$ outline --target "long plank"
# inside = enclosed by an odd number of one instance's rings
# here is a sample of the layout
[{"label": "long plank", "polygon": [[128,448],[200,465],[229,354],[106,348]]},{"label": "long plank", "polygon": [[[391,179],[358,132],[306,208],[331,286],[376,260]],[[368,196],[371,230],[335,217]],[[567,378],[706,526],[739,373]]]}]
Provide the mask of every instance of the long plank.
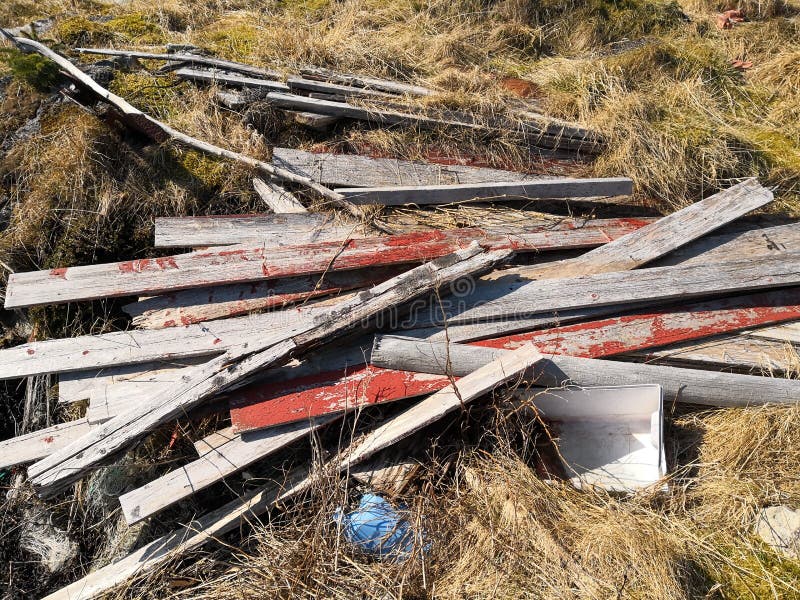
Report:
[{"label": "long plank", "polygon": [[299,201],[295,196],[283,188],[271,182],[266,181],[260,178],[253,178],[253,186],[256,192],[268,207],[276,214],[307,214],[308,210]]},{"label": "long plank", "polygon": [[[674,307],[479,341],[472,344],[486,347],[512,349],[531,342],[544,355],[561,354],[590,358],[601,358],[725,334],[760,325],[795,319],[800,315],[800,287],[785,290]],[[433,392],[450,383],[445,377],[385,369],[374,365],[361,364],[308,375],[303,377],[256,383],[236,391],[230,398],[232,424],[236,432],[253,431],[311,417],[316,417],[369,405],[394,401]]]},{"label": "long plank", "polygon": [[[767,404],[794,404],[800,401],[800,381],[795,380],[644,364],[554,355],[541,363],[543,371],[535,373],[537,385],[559,387],[567,383],[583,386],[625,385],[658,383],[663,387],[665,400],[722,407],[736,407]],[[371,356],[372,363],[383,368],[424,372],[434,374],[444,374],[444,365],[449,365],[453,376],[462,376],[510,351],[472,345],[422,341],[394,336],[379,336],[376,340]]]},{"label": "long plank", "polygon": [[772,201],[773,194],[755,179],[749,179],[662,218],[657,222],[602,249],[597,249],[574,259],[563,261],[557,265],[549,265],[520,270],[523,275],[533,278],[564,277],[634,269],[654,260]]},{"label": "long plank", "polygon": [[9,308],[134,295],[150,295],[195,287],[258,281],[326,272],[421,262],[448,254],[477,241],[491,250],[504,249],[535,251],[546,249],[574,249],[594,246],[624,235],[638,228],[638,222],[614,227],[530,232],[510,236],[492,235],[475,228],[422,232],[400,235],[360,239],[267,249],[262,246],[244,245],[151,259],[10,274],[4,307]]},{"label": "long plank", "polygon": [[291,92],[300,91],[301,93],[318,92],[330,94],[335,94],[345,98],[357,97],[368,98],[398,99],[395,94],[372,89],[311,79],[299,76],[290,76],[285,80]]},{"label": "long plank", "polygon": [[36,463],[29,468],[29,476],[34,488],[42,496],[52,495],[83,476],[93,466],[128,448],[156,427],[182,414],[255,372],[285,363],[292,357],[330,341],[358,327],[363,327],[378,315],[390,308],[395,308],[468,275],[488,270],[511,257],[511,251],[484,252],[476,243],[468,248],[427,263],[326,310],[312,322],[245,347],[241,347],[189,370],[182,379],[154,396],[143,399],[141,404],[107,422],[65,448]]},{"label": "long plank", "polygon": [[158,248],[216,246],[256,241],[272,247],[342,240],[348,237],[360,237],[358,229],[351,226],[335,225],[330,217],[317,214],[284,214],[276,215],[237,215],[194,217],[156,217],[155,222],[154,246]]},{"label": "long plank", "polygon": [[327,273],[323,276],[316,275],[206,288],[194,288],[147,298],[123,306],[123,310],[132,317],[133,326],[144,329],[155,329],[193,324],[211,320],[229,318],[259,310],[276,308],[374,285],[395,276],[407,268],[403,265],[365,270]]},{"label": "long plank", "polygon": [[565,279],[550,279],[525,283],[492,301],[467,309],[449,320],[453,323],[473,321],[483,319],[500,319],[542,312],[635,302],[681,300],[705,296],[791,286],[800,284],[800,253],[787,253],[776,257],[771,256],[717,263],[640,269],[635,271],[610,272]]},{"label": "long plank", "polygon": [[201,68],[181,67],[174,71],[175,75],[183,79],[214,84],[219,84],[232,87],[265,90],[281,92],[289,92],[290,88],[287,84],[277,81],[248,76],[247,75],[227,72],[219,69],[207,68]]},{"label": "long plank", "polygon": [[242,469],[309,435],[314,431],[330,423],[333,419],[329,417],[312,422],[300,422],[267,431],[250,434],[246,437],[237,436],[205,453],[199,458],[120,496],[119,500],[126,522],[130,525],[139,522]]},{"label": "long plank", "polygon": [[0,442],[0,469],[6,468],[35,461],[45,457],[55,451],[62,449],[91,430],[93,425],[85,419],[81,419],[59,424]]},{"label": "long plank", "polygon": [[375,187],[399,185],[429,185],[504,182],[535,180],[540,178],[529,174],[503,170],[457,165],[448,165],[417,161],[410,161],[354,155],[309,152],[295,149],[277,147],[273,149],[272,163],[290,171],[307,176],[320,183],[338,187]]},{"label": "long plank", "polygon": [[336,191],[355,204],[378,204],[392,206],[407,204],[428,205],[490,199],[495,200],[523,198],[586,198],[624,196],[632,195],[633,185],[631,178],[615,178],[569,179],[569,178],[519,182],[501,182],[470,184],[380,187],[370,188],[337,188]]},{"label": "long plank", "polygon": [[354,74],[342,73],[318,67],[305,67],[299,71],[308,78],[314,78],[350,86],[361,87],[367,89],[379,90],[402,95],[419,95],[423,96],[435,94],[434,90],[424,87],[401,82]]},{"label": "long plank", "polygon": [[772,327],[753,330],[747,332],[749,336],[767,339],[789,342],[795,344],[800,344],[800,323],[794,323],[776,327]]}]

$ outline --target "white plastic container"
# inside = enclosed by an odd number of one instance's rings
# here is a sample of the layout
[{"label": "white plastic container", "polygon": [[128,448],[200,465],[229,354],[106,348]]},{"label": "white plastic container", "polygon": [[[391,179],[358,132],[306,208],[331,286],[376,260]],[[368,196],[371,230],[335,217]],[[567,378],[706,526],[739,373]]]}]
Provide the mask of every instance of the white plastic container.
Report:
[{"label": "white plastic container", "polygon": [[667,474],[663,442],[663,403],[661,385],[643,385],[576,388],[553,390],[529,396],[542,418],[555,426],[552,431],[558,435],[557,444],[561,460],[571,481],[576,487],[593,486],[616,492],[631,492],[651,486]]}]

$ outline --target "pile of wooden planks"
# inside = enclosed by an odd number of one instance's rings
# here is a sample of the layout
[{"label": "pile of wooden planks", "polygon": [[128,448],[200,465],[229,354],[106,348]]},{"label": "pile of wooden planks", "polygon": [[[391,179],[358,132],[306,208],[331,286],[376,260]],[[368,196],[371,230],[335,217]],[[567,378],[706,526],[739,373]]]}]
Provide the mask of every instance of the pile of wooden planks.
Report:
[{"label": "pile of wooden planks", "polygon": [[[215,413],[222,424],[218,431],[193,441],[197,456],[164,468],[158,477],[119,496],[123,516],[129,524],[143,521],[257,463],[266,467],[279,450],[296,449],[297,467],[287,477],[275,467],[272,481],[234,499],[49,596],[58,599],[92,598],[238,526],[242,522],[312,488],[317,472],[309,452],[300,451],[302,440],[336,430],[355,411],[372,411],[376,423],[359,437],[338,436],[325,469],[369,483],[406,477],[414,469],[383,464],[378,453],[388,448],[407,461],[412,450],[398,443],[412,435],[431,436],[426,428],[501,388],[525,396],[547,387],[660,383],[668,402],[727,407],[800,402],[800,381],[781,376],[796,368],[800,341],[800,224],[772,222],[746,215],[771,203],[772,193],[751,178],[662,218],[630,217],[631,180],[545,178],[499,170],[275,149],[269,164],[199,142],[144,114],[90,81],[73,65],[33,40],[18,43],[55,61],[74,82],[119,110],[131,125],[158,141],[172,140],[245,163],[270,178],[306,185],[356,217],[355,204],[426,205],[502,199],[589,203],[617,216],[583,219],[526,212],[522,222],[392,233],[338,215],[314,213],[271,180],[256,179],[253,186],[272,211],[266,214],[157,218],[153,243],[162,256],[9,275],[5,298],[6,309],[129,297],[123,309],[131,318],[130,329],[100,335],[35,341],[0,351],[0,380],[57,374],[59,403],[89,402],[81,418],[0,442],[0,468],[27,466],[28,480],[42,499],[58,495],[100,466],[114,460],[165,425]],[[266,99],[294,109],[337,105],[335,116],[357,118],[352,98],[386,102],[403,95],[427,95],[434,92],[417,86],[314,69],[292,76],[202,56],[91,50],[96,53],[164,60],[186,78],[268,90]],[[558,131],[537,123],[539,139],[579,140],[584,134],[563,123]],[[371,112],[368,119],[396,123],[396,111]],[[462,115],[450,116],[462,125],[473,126]]]}]

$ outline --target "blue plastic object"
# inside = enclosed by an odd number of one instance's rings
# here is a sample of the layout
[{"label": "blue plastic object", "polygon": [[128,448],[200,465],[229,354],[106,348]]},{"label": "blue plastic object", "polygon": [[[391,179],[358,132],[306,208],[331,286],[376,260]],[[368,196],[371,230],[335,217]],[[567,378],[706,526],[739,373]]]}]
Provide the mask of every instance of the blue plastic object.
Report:
[{"label": "blue plastic object", "polygon": [[341,525],[342,535],[346,541],[365,553],[380,559],[386,559],[396,562],[402,562],[409,558],[414,548],[414,536],[407,519],[382,497],[371,493],[367,493],[362,496],[358,508],[345,515],[340,507],[334,514],[334,520]]}]

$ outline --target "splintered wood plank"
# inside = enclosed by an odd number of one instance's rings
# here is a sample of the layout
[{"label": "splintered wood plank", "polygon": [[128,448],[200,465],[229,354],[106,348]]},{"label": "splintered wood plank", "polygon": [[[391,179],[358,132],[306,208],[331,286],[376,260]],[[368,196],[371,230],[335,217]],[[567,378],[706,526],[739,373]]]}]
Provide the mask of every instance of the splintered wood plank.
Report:
[{"label": "splintered wood plank", "polygon": [[340,187],[376,187],[400,185],[413,185],[420,186],[431,185],[521,181],[541,179],[535,175],[503,170],[457,165],[446,165],[417,161],[409,161],[385,158],[375,158],[366,156],[310,152],[287,148],[274,148],[272,163],[293,172],[304,175],[322,184]]},{"label": "splintered wood plank", "polygon": [[665,301],[789,286],[800,284],[800,253],[788,253],[777,257],[768,256],[720,263],[640,269],[635,271],[612,272],[566,279],[553,279],[529,282],[495,300],[466,310],[451,319],[451,323],[466,322],[484,319],[500,319],[540,312],[647,301]]},{"label": "splintered wood plank", "polygon": [[182,67],[174,71],[175,75],[183,79],[207,83],[224,85],[232,87],[260,89],[278,92],[287,92],[291,90],[288,85],[282,82],[226,72],[218,69],[208,68],[200,68]]},{"label": "splintered wood plank", "polygon": [[53,452],[62,449],[91,430],[93,425],[84,419],[59,424],[0,442],[0,468],[6,468],[35,461],[47,456]]},{"label": "splintered wood plank", "polygon": [[634,269],[654,260],[772,201],[774,195],[754,178],[738,184],[664,217],[655,223],[600,249],[596,249],[579,257],[551,265],[522,269],[521,274],[533,278],[565,277]]},{"label": "splintered wood plank", "polygon": [[221,480],[272,454],[296,441],[306,437],[319,428],[329,423],[334,419],[329,417],[309,423],[301,422],[244,437],[236,436],[225,443],[217,445],[192,462],[181,466],[146,484],[122,495],[119,499],[123,514],[128,525],[132,525]]},{"label": "splintered wood plank", "polygon": [[281,187],[271,182],[265,181],[260,178],[253,178],[253,186],[256,192],[268,207],[276,214],[308,214],[307,210],[294,195]]},{"label": "splintered wood plank", "polygon": [[278,332],[287,330],[312,318],[321,308],[309,306],[215,321],[206,324],[147,331],[134,330],[97,335],[32,342],[0,351],[0,380],[50,373],[67,372],[157,361],[167,361],[190,357],[211,356]]},{"label": "splintered wood plank", "polygon": [[259,242],[270,248],[284,246],[343,240],[349,237],[364,237],[359,228],[335,225],[330,217],[316,214],[284,214],[277,215],[235,215],[196,217],[156,217],[155,222],[155,237],[154,246],[158,248],[183,247],[199,247],[229,245],[248,242]]},{"label": "splintered wood plank", "polygon": [[195,288],[151,297],[123,306],[123,310],[133,317],[132,324],[143,329],[156,329],[232,317],[259,310],[276,308],[374,285],[386,280],[407,269],[406,265],[365,270],[327,273],[323,276],[317,275],[207,288]]},{"label": "splintered wood plank", "polygon": [[[537,385],[548,387],[558,387],[569,383],[581,386],[627,385],[656,383],[662,385],[665,400],[721,407],[732,407],[769,404],[795,404],[800,402],[800,381],[796,380],[689,369],[655,365],[592,359],[553,354],[540,364],[542,370],[535,373]],[[470,344],[449,344],[441,342],[422,341],[394,336],[379,336],[372,352],[372,364],[386,368],[443,374],[444,365],[449,365],[452,376],[462,376],[498,357],[509,350],[482,347]]]},{"label": "splintered wood plank", "polygon": [[430,204],[445,204],[475,200],[495,200],[521,198],[587,198],[632,195],[633,183],[629,178],[572,179],[564,178],[519,182],[503,182],[468,184],[414,186],[402,186],[371,188],[337,188],[336,191],[355,204],[378,204],[392,206],[407,204],[425,205]]},{"label": "splintered wood plank", "polygon": [[[606,357],[720,335],[761,325],[796,319],[800,316],[800,287],[790,289],[666,308],[474,342],[478,346],[507,349],[514,349],[531,342],[544,355],[561,354],[591,358]],[[254,431],[304,418],[315,417],[384,402],[389,402],[434,392],[449,383],[448,377],[392,370],[364,364],[310,374],[299,378],[253,384],[236,391],[230,399],[232,425],[236,431]]]},{"label": "splintered wood plank", "polygon": [[152,295],[175,290],[273,279],[339,270],[349,270],[421,262],[442,256],[468,246],[476,241],[490,250],[505,249],[535,251],[546,249],[573,249],[595,246],[624,235],[638,228],[639,223],[632,222],[618,227],[544,231],[511,235],[492,235],[475,228],[425,232],[370,238],[267,249],[262,246],[242,245],[159,258],[10,274],[5,301],[6,308],[135,295]]},{"label": "splintered wood plank", "polygon": [[141,404],[112,419],[66,447],[31,466],[28,471],[30,480],[38,494],[49,497],[83,476],[89,469],[128,448],[157,427],[175,418],[254,373],[264,369],[285,364],[290,358],[331,341],[344,334],[373,322],[377,315],[440,289],[466,276],[486,271],[507,260],[513,252],[506,250],[487,253],[475,243],[468,248],[425,264],[321,312],[312,322],[229,351],[201,365],[189,368],[181,380],[162,389],[156,395],[142,399]]}]

